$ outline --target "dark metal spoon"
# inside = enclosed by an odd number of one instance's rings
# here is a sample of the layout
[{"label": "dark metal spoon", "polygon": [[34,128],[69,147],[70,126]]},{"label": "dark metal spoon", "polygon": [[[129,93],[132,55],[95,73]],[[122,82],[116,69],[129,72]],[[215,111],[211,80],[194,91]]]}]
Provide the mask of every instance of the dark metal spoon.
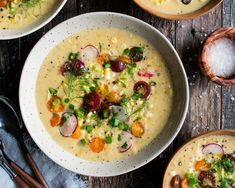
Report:
[{"label": "dark metal spoon", "polygon": [[5,130],[15,137],[18,142],[20,147],[23,152],[24,156],[32,169],[38,180],[45,188],[49,188],[45,180],[37,166],[31,155],[28,151],[25,145],[24,140],[23,138],[26,133],[25,129],[21,115],[19,111],[16,107],[8,98],[1,96],[0,97],[0,128],[4,129]]}]

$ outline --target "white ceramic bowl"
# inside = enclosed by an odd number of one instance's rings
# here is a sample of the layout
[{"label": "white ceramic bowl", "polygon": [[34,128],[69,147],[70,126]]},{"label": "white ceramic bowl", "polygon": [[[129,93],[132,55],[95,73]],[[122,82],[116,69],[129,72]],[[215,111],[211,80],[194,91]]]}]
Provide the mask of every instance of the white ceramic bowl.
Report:
[{"label": "white ceramic bowl", "polygon": [[44,26],[52,20],[59,12],[63,7],[67,1],[68,0],[57,0],[54,7],[53,8],[50,12],[44,15],[39,19],[35,22],[25,27],[17,29],[7,30],[0,29],[0,40],[4,40],[13,39],[25,36],[34,32],[38,30]]},{"label": "white ceramic bowl", "polygon": [[[140,20],[126,15],[106,12],[98,12],[96,13],[89,13],[72,18],[60,24],[44,35],[31,51],[24,66],[20,82],[19,98],[22,115],[28,131],[37,145],[39,146],[44,153],[57,163],[66,168],[77,173],[93,176],[112,176],[122,174],[133,170],[149,162],[159,155],[173,140],[179,131],[182,125],[186,115],[188,106],[189,95],[187,79],[182,63],[177,53],[169,41],[156,29]],[[167,124],[158,137],[153,140],[149,145],[135,155],[131,156],[127,159],[122,161],[106,162],[92,162],[76,157],[72,154],[64,150],[52,139],[42,123],[38,114],[35,97],[35,86],[37,77],[40,67],[48,53],[59,43],[64,39],[82,30],[90,28],[96,28],[98,27],[114,27],[130,31],[142,36],[153,44],[161,54],[165,60],[172,76],[174,88],[174,106]]]}]

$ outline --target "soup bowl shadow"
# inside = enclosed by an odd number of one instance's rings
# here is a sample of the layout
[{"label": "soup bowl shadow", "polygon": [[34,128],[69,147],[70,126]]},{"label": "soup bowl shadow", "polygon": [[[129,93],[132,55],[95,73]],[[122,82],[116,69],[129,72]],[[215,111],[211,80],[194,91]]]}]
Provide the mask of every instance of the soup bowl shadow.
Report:
[{"label": "soup bowl shadow", "polygon": [[[68,169],[77,173],[92,176],[114,176],[129,172],[142,166],[152,160],[165,150],[177,135],[185,119],[188,107],[189,99],[189,93],[187,77],[181,61],[175,49],[162,33],[161,34],[158,30],[142,21],[126,15],[109,12],[96,12],[85,14],[72,18],[60,24],[51,30],[39,40],[30,53],[25,63],[22,73],[20,82],[19,97],[21,112],[28,131],[35,142],[46,155],[60,165]],[[129,31],[141,36],[152,43],[152,44],[160,53],[164,59],[172,77],[174,94],[174,103],[167,124],[157,137],[148,145],[136,154],[131,156],[124,160],[108,162],[94,162],[79,158],[72,154],[64,150],[54,141],[46,130],[40,119],[37,109],[35,96],[37,75],[44,60],[48,53],[58,44],[64,39],[83,30],[91,28],[106,28],[110,27],[122,29]]]}]

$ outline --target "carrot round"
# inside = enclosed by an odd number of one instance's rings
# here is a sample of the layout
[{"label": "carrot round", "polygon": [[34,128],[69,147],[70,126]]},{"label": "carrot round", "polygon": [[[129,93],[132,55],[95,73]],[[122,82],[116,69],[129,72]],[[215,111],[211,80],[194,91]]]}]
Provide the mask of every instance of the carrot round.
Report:
[{"label": "carrot round", "polygon": [[119,94],[120,93],[114,92],[116,91],[111,91],[108,95],[107,97],[108,101],[112,102],[117,103],[121,100],[121,98]]},{"label": "carrot round", "polygon": [[104,139],[97,137],[94,138],[90,141],[89,146],[92,151],[97,153],[101,152],[104,148],[105,143]]},{"label": "carrot round", "polygon": [[64,111],[64,107],[61,102],[61,98],[57,96],[52,96],[47,103],[47,107],[50,112],[56,113]]},{"label": "carrot round", "polygon": [[196,171],[208,169],[209,167],[209,166],[204,159],[203,160],[197,161],[195,162],[194,167]]},{"label": "carrot round", "polygon": [[132,135],[134,135],[136,137],[141,137],[144,133],[144,128],[141,122],[133,122],[131,126],[131,131]]},{"label": "carrot round", "polygon": [[97,57],[97,62],[102,65],[106,62],[108,62],[110,59],[110,55],[108,54],[102,54]]},{"label": "carrot round", "polygon": [[59,126],[61,123],[61,117],[57,114],[53,114],[53,115],[50,120],[50,122],[51,126],[56,127],[54,126]]},{"label": "carrot round", "polygon": [[80,125],[78,124],[75,130],[71,136],[72,138],[77,139],[81,136],[81,132]]},{"label": "carrot round", "polygon": [[189,188],[188,182],[186,178],[184,178],[182,179],[180,185],[181,183],[181,188]]},{"label": "carrot round", "polygon": [[131,59],[129,57],[121,56],[120,56],[116,59],[119,61],[121,61],[127,64],[130,64],[131,63]]}]

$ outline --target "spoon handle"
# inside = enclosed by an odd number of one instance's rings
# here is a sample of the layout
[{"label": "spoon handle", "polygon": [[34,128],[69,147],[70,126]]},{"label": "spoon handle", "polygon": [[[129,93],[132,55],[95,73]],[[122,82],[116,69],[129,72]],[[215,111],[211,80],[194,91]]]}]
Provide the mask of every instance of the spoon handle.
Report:
[{"label": "spoon handle", "polygon": [[12,168],[12,170],[13,168],[15,172],[19,175],[26,181],[27,181],[28,184],[35,188],[42,188],[42,185],[40,184],[29,175],[28,173],[21,169],[22,168],[18,166],[15,162],[11,161],[9,163]]},{"label": "spoon handle", "polygon": [[28,162],[33,171],[36,176],[38,180],[43,186],[44,188],[48,188],[48,186],[44,178],[41,173],[32,157],[28,151],[26,154],[26,159]]},{"label": "spoon handle", "polygon": [[13,179],[15,182],[18,188],[30,188],[18,175],[16,176],[14,176]]}]

